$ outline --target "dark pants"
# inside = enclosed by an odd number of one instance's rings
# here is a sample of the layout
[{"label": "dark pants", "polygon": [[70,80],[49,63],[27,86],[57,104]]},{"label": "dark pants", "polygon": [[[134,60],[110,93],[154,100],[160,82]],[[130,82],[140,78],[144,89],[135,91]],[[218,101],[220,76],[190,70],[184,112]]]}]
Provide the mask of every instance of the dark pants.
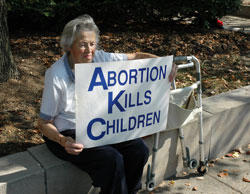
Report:
[{"label": "dark pants", "polygon": [[[147,147],[142,139],[137,139],[121,143],[103,146],[92,148],[84,149],[79,155],[75,156],[67,153],[64,148],[55,142],[49,140],[48,138],[44,137],[46,143],[51,152],[61,159],[69,161],[81,169],[89,174],[93,181],[93,185],[96,187],[101,187],[101,194],[135,194],[141,187],[141,179],[143,171],[143,168],[148,159],[149,151]],[[75,130],[66,130],[61,133],[66,136],[70,136],[75,139]]]}]

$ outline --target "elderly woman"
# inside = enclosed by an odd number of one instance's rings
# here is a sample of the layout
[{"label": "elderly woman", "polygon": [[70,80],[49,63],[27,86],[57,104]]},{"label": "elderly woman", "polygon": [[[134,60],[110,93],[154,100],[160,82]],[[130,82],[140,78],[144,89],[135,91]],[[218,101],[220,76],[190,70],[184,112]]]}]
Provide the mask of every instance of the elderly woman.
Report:
[{"label": "elderly woman", "polygon": [[[89,174],[93,181],[93,186],[101,188],[101,194],[132,194],[137,192],[141,187],[141,179],[144,165],[147,161],[149,152],[147,147],[141,138],[121,143],[86,149],[84,149],[84,145],[75,142],[75,100],[74,65],[78,63],[105,62],[157,57],[155,55],[144,53],[132,53],[126,54],[108,53],[101,50],[97,50],[99,38],[99,30],[92,18],[88,15],[83,15],[67,23],[62,33],[60,44],[66,53],[46,71],[44,88],[40,113],[40,117],[38,121],[39,127],[44,137],[45,142],[51,152],[61,159],[69,161],[81,169]],[[175,76],[177,70],[175,65],[169,77],[170,82]]]}]

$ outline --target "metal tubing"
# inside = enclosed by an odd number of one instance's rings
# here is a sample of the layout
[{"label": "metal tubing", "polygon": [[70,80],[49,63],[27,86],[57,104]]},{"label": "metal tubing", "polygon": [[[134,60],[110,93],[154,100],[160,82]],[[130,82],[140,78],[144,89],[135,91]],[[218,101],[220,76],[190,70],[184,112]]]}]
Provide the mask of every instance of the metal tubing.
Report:
[{"label": "metal tubing", "polygon": [[178,129],[179,133],[179,136],[181,145],[181,149],[182,153],[183,163],[184,167],[187,167],[187,161],[188,163],[187,159],[188,161],[187,156],[187,154],[185,144],[184,137],[184,133],[182,128],[180,128]]},{"label": "metal tubing", "polygon": [[89,191],[88,194],[94,194],[98,192],[99,193],[100,192],[100,188],[96,188],[93,186],[92,186]]},{"label": "metal tubing", "polygon": [[[194,56],[177,56],[179,57],[174,57],[174,62],[188,62],[188,64],[182,64],[178,65],[178,69],[181,69],[191,67],[195,65],[197,74],[197,81],[196,83],[198,87],[197,88],[197,106],[202,110],[202,89],[201,80],[201,74],[200,63],[198,59]],[[204,150],[203,129],[202,111],[199,112],[199,119],[198,117],[200,131],[199,132],[199,144],[200,156],[200,160],[201,162],[205,162]],[[183,148],[184,145],[184,138],[180,140]],[[182,133],[180,136],[180,137],[184,137],[183,134],[183,130],[182,132],[179,128],[179,133]],[[174,85],[174,89],[176,89],[175,83]],[[186,153],[183,153],[184,157],[186,154]],[[185,152],[185,149],[183,149],[184,151]]]},{"label": "metal tubing", "polygon": [[177,56],[175,57],[174,57],[173,61],[176,62],[180,62],[187,61],[187,56]]},{"label": "metal tubing", "polygon": [[203,130],[203,124],[202,115],[202,111],[198,113],[199,117],[200,132],[199,133],[199,142],[200,156],[200,160],[201,162],[205,162],[204,146]]},{"label": "metal tubing", "polygon": [[192,59],[190,60],[193,61],[195,64],[197,73],[201,74],[200,73],[200,63],[198,59],[194,56],[191,56]]},{"label": "metal tubing", "polygon": [[[197,90],[198,100],[197,98],[198,104],[198,108],[201,108],[202,110],[202,93],[201,78],[200,63],[198,59],[196,57],[192,56],[192,60],[194,63],[196,67],[197,75],[197,81],[200,81],[200,85],[199,83]],[[198,113],[199,117],[200,118],[198,118],[200,130],[199,135],[199,144],[200,156],[200,160],[201,162],[205,162],[204,146],[203,131],[203,124],[202,115],[202,111]]]},{"label": "metal tubing", "polygon": [[155,134],[154,137],[154,142],[153,151],[152,160],[151,175],[150,174],[151,179],[154,178],[155,174],[155,164],[158,148],[159,136],[160,132],[159,132]]},{"label": "metal tubing", "polygon": [[176,62],[186,62],[192,59],[192,56],[176,56],[178,57],[174,57],[173,61]]},{"label": "metal tubing", "polygon": [[192,67],[194,66],[194,64],[192,61],[191,63],[183,64],[178,65],[178,69],[182,69]]}]

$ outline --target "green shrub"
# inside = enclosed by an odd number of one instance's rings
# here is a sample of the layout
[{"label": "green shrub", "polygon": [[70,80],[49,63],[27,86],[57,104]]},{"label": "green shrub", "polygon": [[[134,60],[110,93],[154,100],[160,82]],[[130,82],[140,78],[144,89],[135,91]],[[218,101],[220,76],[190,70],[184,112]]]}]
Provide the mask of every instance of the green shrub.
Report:
[{"label": "green shrub", "polygon": [[132,20],[136,22],[155,22],[175,20],[180,21],[187,17],[191,17],[195,18],[194,23],[203,27],[209,27],[217,20],[215,19],[237,11],[242,3],[242,0],[176,0],[102,0],[95,1],[91,0],[14,0],[10,0],[7,2],[9,9],[9,25],[15,28],[19,25],[24,27],[35,26],[39,28],[55,30],[56,29],[62,30],[62,28],[66,22],[75,17],[82,14],[87,13],[94,17],[98,21],[105,23],[120,22],[125,22],[129,20]]}]

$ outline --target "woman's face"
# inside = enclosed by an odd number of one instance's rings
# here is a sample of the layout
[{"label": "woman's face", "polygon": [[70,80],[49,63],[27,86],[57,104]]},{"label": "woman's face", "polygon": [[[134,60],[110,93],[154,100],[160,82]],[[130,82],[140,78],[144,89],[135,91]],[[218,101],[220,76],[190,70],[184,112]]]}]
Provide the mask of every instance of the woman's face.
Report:
[{"label": "woman's face", "polygon": [[89,63],[93,60],[96,48],[96,37],[95,32],[91,31],[83,31],[85,32],[80,32],[73,43],[70,49],[69,50],[74,63],[74,64],[79,63]]}]

